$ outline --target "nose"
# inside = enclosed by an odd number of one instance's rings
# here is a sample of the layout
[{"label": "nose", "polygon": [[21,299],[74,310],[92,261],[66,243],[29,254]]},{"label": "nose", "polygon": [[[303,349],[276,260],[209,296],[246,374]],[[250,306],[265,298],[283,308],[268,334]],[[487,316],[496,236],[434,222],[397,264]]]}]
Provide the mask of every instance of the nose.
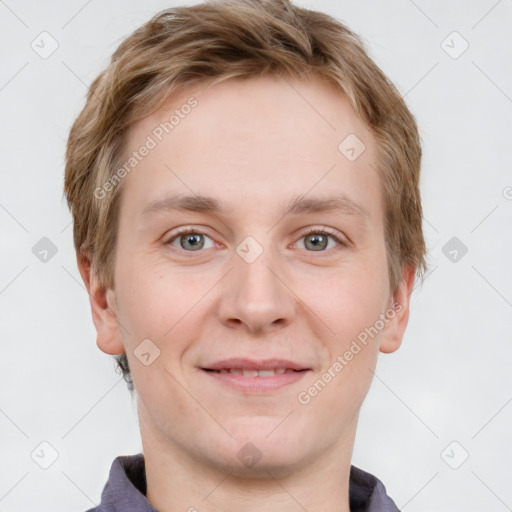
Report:
[{"label": "nose", "polygon": [[241,328],[251,333],[261,333],[270,332],[285,327],[291,323],[296,312],[296,306],[293,292],[288,288],[285,275],[275,259],[270,258],[265,250],[255,261],[248,263],[237,255],[234,256],[234,268],[221,283],[222,290],[218,312],[222,323],[231,328]]}]

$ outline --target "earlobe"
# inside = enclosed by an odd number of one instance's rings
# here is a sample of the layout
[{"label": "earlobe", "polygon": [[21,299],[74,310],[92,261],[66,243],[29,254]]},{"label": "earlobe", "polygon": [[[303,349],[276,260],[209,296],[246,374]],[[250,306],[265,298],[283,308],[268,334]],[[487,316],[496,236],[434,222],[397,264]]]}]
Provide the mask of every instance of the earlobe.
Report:
[{"label": "earlobe", "polygon": [[92,268],[91,262],[89,257],[82,253],[77,253],[77,262],[80,273],[89,295],[93,320],[97,333],[97,346],[104,352],[111,355],[115,355],[122,354],[125,350],[121,335],[119,323],[117,317],[117,311],[114,292],[100,283],[98,277]]},{"label": "earlobe", "polygon": [[381,342],[379,350],[384,353],[391,353],[397,350],[401,345],[404,333],[408,323],[410,308],[410,297],[414,281],[416,269],[413,265],[403,270],[402,279],[398,287],[393,296],[390,310],[386,316],[390,319],[382,335]]}]

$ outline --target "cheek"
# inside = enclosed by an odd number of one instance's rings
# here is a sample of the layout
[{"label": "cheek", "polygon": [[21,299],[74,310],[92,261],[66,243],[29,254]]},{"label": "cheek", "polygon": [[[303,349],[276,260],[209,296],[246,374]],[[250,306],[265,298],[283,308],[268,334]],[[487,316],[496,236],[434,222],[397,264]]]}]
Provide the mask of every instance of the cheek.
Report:
[{"label": "cheek", "polygon": [[[153,263],[149,257],[136,259],[129,264],[119,268],[119,295],[122,299],[119,305],[120,320],[127,332],[123,332],[125,346],[133,351],[143,339],[149,338],[158,346],[162,355],[166,354],[170,362],[177,360],[187,347],[187,340],[194,339],[201,324],[197,317],[202,314],[207,301],[201,300],[208,292],[217,277],[211,275],[171,266],[168,262]],[[173,356],[169,355],[172,350]]]},{"label": "cheek", "polygon": [[119,258],[116,270],[116,288],[122,300],[122,306],[121,310],[127,321],[155,323],[155,319],[165,310],[172,316],[172,309],[168,305],[177,302],[171,300],[178,290],[180,296],[188,290],[180,287],[170,275],[169,269],[161,265],[156,265],[152,263],[151,259],[143,254],[136,254],[131,257]]},{"label": "cheek", "polygon": [[[156,418],[165,416],[167,404],[172,402],[175,410],[183,410],[188,404],[186,395],[176,379],[181,380],[180,366],[183,356],[192,340],[196,339],[201,322],[196,317],[201,313],[201,305],[198,301],[208,288],[205,283],[191,281],[175,269],[164,269],[160,266],[144,263],[137,267],[125,268],[127,278],[120,287],[119,292],[123,299],[120,309],[120,320],[128,332],[123,331],[123,337],[134,383],[141,401],[151,408]],[[147,347],[143,352],[149,352],[149,365],[137,356],[141,354],[141,346]],[[153,344],[142,345],[143,340],[150,339]],[[180,420],[177,416],[174,423],[179,424]]]},{"label": "cheek", "polygon": [[317,280],[318,285],[315,293],[311,295],[311,287],[309,293],[311,307],[323,321],[329,330],[336,335],[336,339],[347,341],[358,334],[361,330],[373,324],[384,310],[387,299],[388,289],[387,273],[376,265],[372,268],[369,264],[358,268],[352,266],[335,273],[331,271],[328,277]]},{"label": "cheek", "polygon": [[[344,279],[332,280],[326,285],[318,311],[323,322],[328,328],[321,334],[325,356],[323,370],[310,381],[305,389],[305,399],[321,420],[319,425],[325,420],[326,414],[332,419],[333,432],[340,427],[340,423],[356,414],[370,387],[378,355],[381,332],[371,330],[384,312],[387,287],[387,281],[375,273],[358,274],[354,272]],[[346,416],[340,415],[338,411],[345,411]]]}]

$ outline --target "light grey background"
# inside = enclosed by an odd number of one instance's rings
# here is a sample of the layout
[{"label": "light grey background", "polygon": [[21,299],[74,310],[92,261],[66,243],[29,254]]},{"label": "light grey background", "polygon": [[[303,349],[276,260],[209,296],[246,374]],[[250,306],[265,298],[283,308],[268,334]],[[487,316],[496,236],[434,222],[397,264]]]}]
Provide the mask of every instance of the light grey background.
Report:
[{"label": "light grey background", "polygon": [[[401,349],[392,355],[381,355],[372,386],[361,413],[353,463],[379,477],[398,506],[407,512],[512,511],[512,388],[511,384],[512,276],[510,257],[512,250],[512,1],[320,0],[296,3],[325,11],[341,19],[365,39],[371,56],[398,87],[418,120],[424,147],[422,190],[431,275],[413,294],[410,323]],[[159,10],[186,2],[117,0],[28,1],[0,0],[0,47],[1,163],[0,216],[2,239],[0,284],[1,330],[0,386],[0,511],[83,511],[97,504],[114,457],[142,451],[135,408],[111,358],[97,349],[88,300],[76,267],[69,213],[62,197],[65,140],[73,120],[83,106],[88,85],[105,66],[120,41]],[[42,237],[50,238],[58,252],[44,263],[31,250]],[[44,60],[31,46],[51,48],[51,40],[40,35],[45,30],[59,43],[56,51]],[[457,248],[457,261],[450,245],[443,249],[454,236],[469,249],[463,257]],[[38,465],[51,462],[51,449],[39,443],[48,442],[59,456],[47,470]]]}]

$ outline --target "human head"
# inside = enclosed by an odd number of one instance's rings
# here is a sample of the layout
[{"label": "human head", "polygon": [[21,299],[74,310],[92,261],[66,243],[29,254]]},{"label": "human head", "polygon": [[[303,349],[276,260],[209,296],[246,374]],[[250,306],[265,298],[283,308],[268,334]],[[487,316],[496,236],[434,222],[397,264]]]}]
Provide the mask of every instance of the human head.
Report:
[{"label": "human head", "polygon": [[[381,179],[390,288],[395,291],[401,280],[403,269],[412,265],[420,276],[425,268],[425,245],[422,232],[422,215],[419,187],[421,148],[416,123],[397,90],[367,54],[360,39],[343,24],[325,14],[298,7],[285,0],[270,1],[246,0],[242,1],[208,2],[188,7],[177,7],[163,11],[124,40],[112,56],[111,64],[92,82],[85,106],[73,125],[68,142],[66,157],[65,193],[73,215],[75,247],[79,258],[88,258],[101,283],[108,289],[115,289],[114,274],[119,206],[124,186],[117,173],[124,163],[121,157],[130,127],[159,109],[172,94],[203,84],[208,85],[235,78],[280,77],[288,79],[319,77],[336,87],[347,99],[374,136],[378,148],[377,170]],[[126,357],[122,355],[117,361],[129,384],[130,378]]]}]

